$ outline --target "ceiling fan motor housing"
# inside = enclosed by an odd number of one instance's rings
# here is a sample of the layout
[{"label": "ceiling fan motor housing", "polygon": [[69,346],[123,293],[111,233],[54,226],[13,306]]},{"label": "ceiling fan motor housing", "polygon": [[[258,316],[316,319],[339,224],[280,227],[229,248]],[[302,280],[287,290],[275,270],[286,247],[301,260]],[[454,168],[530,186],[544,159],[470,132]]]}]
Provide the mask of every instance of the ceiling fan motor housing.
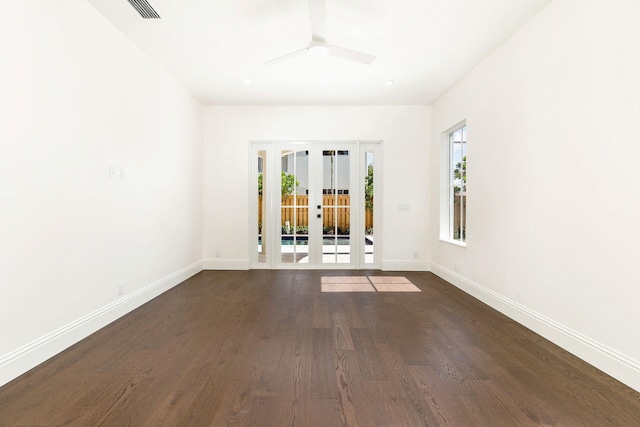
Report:
[{"label": "ceiling fan motor housing", "polygon": [[313,40],[309,43],[307,47],[307,53],[313,56],[327,56],[330,52],[330,47],[326,43]]}]

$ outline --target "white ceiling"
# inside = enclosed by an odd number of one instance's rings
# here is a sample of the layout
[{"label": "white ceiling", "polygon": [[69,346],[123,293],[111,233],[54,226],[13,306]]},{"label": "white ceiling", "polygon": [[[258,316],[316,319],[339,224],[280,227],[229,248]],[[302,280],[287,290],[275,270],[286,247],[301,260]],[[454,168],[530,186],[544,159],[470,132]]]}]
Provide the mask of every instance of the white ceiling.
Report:
[{"label": "white ceiling", "polygon": [[[273,65],[263,65],[265,61],[304,47],[311,39],[307,0],[148,0],[163,19],[144,21],[127,0],[87,0],[128,37],[166,69],[202,102],[208,105],[363,105],[430,104],[551,0],[326,0],[326,38],[329,43],[377,55],[372,65],[364,65],[329,56],[315,57],[304,55]],[[396,81],[391,87],[383,83],[388,80]],[[243,84],[244,79],[251,79],[252,85]]]}]

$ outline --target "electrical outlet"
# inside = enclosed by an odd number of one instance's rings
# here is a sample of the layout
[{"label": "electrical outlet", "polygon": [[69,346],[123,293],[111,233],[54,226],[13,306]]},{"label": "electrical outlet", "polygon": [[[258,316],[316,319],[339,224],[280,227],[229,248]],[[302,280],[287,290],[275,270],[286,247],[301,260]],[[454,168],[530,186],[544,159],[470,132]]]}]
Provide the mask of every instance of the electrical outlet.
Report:
[{"label": "electrical outlet", "polygon": [[418,253],[416,250],[413,254],[413,258],[416,259],[418,259]]},{"label": "electrical outlet", "polygon": [[215,257],[218,258],[220,257],[220,251],[216,251],[215,253]]},{"label": "electrical outlet", "polygon": [[121,281],[118,285],[118,296],[120,296],[124,295],[124,283],[122,282]]}]

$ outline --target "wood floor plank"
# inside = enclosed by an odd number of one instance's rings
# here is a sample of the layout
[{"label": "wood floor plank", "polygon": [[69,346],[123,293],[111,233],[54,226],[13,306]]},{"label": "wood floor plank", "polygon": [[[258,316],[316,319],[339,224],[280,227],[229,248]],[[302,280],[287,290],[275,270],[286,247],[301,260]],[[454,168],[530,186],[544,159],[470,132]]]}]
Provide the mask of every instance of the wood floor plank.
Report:
[{"label": "wood floor plank", "polygon": [[331,327],[331,322],[329,312],[328,303],[327,298],[319,297],[314,300],[313,309],[313,327],[321,329],[327,329]]},{"label": "wood floor plank", "polygon": [[331,320],[335,348],[343,350],[354,350],[354,344],[346,314],[342,312],[334,312],[331,316]]},{"label": "wood floor plank", "polygon": [[386,389],[386,397],[395,400],[403,400],[417,416],[419,421],[417,425],[427,425],[431,426],[442,425],[447,425],[446,421],[429,395],[424,393],[414,379],[407,364],[405,364],[398,350],[395,346],[385,343],[380,343],[375,345],[378,350],[380,358],[385,368],[386,376],[389,380],[388,382],[390,386]]},{"label": "wood floor plank", "polygon": [[363,409],[355,399],[355,395],[354,390],[361,387],[362,382],[358,370],[354,351],[348,350],[338,350],[336,352],[336,366],[334,379],[338,391],[339,399],[339,407],[341,414],[341,418],[344,425],[353,426],[363,425],[362,421],[358,421],[357,413],[359,409]]},{"label": "wood floor plank", "polygon": [[280,398],[272,396],[255,396],[254,394],[249,405],[246,419],[242,425],[255,427],[259,426],[270,427],[279,427],[277,417],[280,405]]},{"label": "wood floor plank", "polygon": [[309,368],[310,360],[309,353],[302,353],[293,345],[290,354],[284,359],[291,365],[284,371],[287,373],[283,391],[280,395],[281,399],[281,406],[276,421],[277,426],[290,427],[301,426],[306,424],[306,413],[308,415],[311,390],[310,366]]},{"label": "wood floor plank", "polygon": [[393,397],[392,386],[389,381],[364,381],[362,387],[355,390],[356,400],[359,403],[358,408],[367,408],[359,410],[366,415],[362,418],[363,422],[360,424],[367,426],[371,425],[392,426],[402,427],[407,426],[433,426],[438,424],[431,422],[427,422],[419,411],[418,412],[409,399]]},{"label": "wood floor plank", "polygon": [[396,342],[398,343],[398,349],[406,365],[427,365],[431,363],[438,363],[438,361],[434,361],[434,357],[432,354],[434,350],[434,344],[435,334],[433,333],[429,335],[424,334],[412,335],[399,334],[396,338]]},{"label": "wood floor plank", "polygon": [[339,399],[339,393],[336,381],[336,366],[337,362],[333,336],[331,329],[321,329],[315,328],[312,330],[313,340],[313,348],[311,372],[311,398],[328,399]]},{"label": "wood floor plank", "polygon": [[415,365],[409,367],[412,377],[418,385],[421,393],[437,417],[439,424],[449,426],[471,426],[480,425],[480,419],[475,411],[471,408],[464,408],[461,398],[466,394],[470,394],[465,389],[465,393],[461,394],[455,390],[451,390],[449,383],[442,380],[441,376],[435,369],[430,366],[424,365]]},{"label": "wood floor plank", "polygon": [[375,297],[374,295],[363,293],[353,293],[345,296],[344,303],[344,309],[348,323],[351,328],[366,328],[367,326],[361,316],[360,306]]},{"label": "wood floor plank", "polygon": [[[640,413],[634,411],[629,413],[629,404],[634,401],[626,394],[618,392],[618,388],[610,389],[604,394],[600,387],[603,383],[600,375],[579,375],[586,372],[584,362],[576,360],[578,358],[569,358],[566,352],[560,352],[551,343],[533,340],[518,339],[516,341],[520,346],[528,351],[542,364],[550,365],[554,366],[554,370],[563,372],[566,377],[572,378],[571,385],[564,389],[569,393],[575,393],[578,389],[587,394],[587,399],[594,404],[600,404],[606,406],[611,406],[621,418],[626,419],[628,423],[640,425]],[[635,401],[638,401],[637,395]]]},{"label": "wood floor plank", "polygon": [[351,329],[351,335],[353,338],[355,354],[358,365],[361,378],[366,381],[387,381],[384,367],[368,329],[358,328],[356,329]]},{"label": "wood floor plank", "polygon": [[201,425],[211,425],[217,414],[219,413],[225,399],[231,395],[229,390],[233,390],[235,384],[238,388],[241,382],[230,380],[224,381],[220,379],[217,371],[211,374],[199,376],[201,385],[197,383],[192,384],[196,394],[190,405],[186,405],[185,415],[183,419],[186,424],[194,426]]},{"label": "wood floor plank", "polygon": [[496,426],[501,425],[507,427],[515,425],[528,426],[533,424],[533,421],[519,405],[515,405],[513,400],[501,388],[496,386],[491,380],[469,380],[469,386],[473,392],[467,395],[461,397],[462,401],[466,402],[467,406],[473,405],[479,408],[479,412],[482,414],[488,425]]},{"label": "wood floor plank", "polygon": [[222,400],[218,409],[214,412],[210,424],[206,420],[198,416],[200,412],[193,412],[191,417],[186,425],[193,426],[204,426],[209,425],[213,427],[234,426],[241,425],[247,417],[248,398],[250,397],[250,391],[245,388],[245,382],[239,381],[231,381],[224,385],[218,385],[217,389],[222,392]]},{"label": "wood floor plank", "polygon": [[[481,426],[640,426],[640,394],[431,274],[418,272],[255,270],[202,272],[90,336],[0,389],[0,426],[48,425],[223,426]],[[372,275],[404,276],[420,289],[421,293],[322,293],[320,284],[323,275],[353,277]]]},{"label": "wood floor plank", "polygon": [[[552,402],[547,402],[546,396],[535,393],[531,393],[531,389],[526,382],[521,382],[507,371],[507,366],[513,366],[513,364],[504,363],[505,357],[503,354],[493,355],[488,353],[492,350],[478,347],[471,347],[467,353],[471,359],[483,367],[488,374],[495,388],[498,388],[503,391],[513,400],[515,405],[522,410],[535,425],[557,425],[561,418],[567,425],[579,425],[579,422],[567,412],[561,415],[554,406]],[[511,358],[507,354],[506,358]]]},{"label": "wood floor plank", "polygon": [[318,426],[335,427],[342,427],[345,425],[343,420],[342,413],[338,399],[311,399],[309,405],[310,407],[308,412],[305,417],[308,427]]}]

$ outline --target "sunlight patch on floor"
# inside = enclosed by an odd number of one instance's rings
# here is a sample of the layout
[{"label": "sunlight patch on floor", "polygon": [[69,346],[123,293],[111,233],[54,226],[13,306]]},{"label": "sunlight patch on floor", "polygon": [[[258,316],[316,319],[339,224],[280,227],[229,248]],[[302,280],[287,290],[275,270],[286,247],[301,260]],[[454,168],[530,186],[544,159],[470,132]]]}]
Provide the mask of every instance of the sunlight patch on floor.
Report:
[{"label": "sunlight patch on floor", "polygon": [[375,292],[375,290],[370,283],[321,283],[321,291],[324,292]]},{"label": "sunlight patch on floor", "polygon": [[357,284],[355,283],[362,284],[370,284],[369,279],[365,276],[324,276],[320,279],[322,284]]},{"label": "sunlight patch on floor", "polygon": [[376,288],[377,292],[421,292],[421,290],[411,283],[375,283],[373,286]]},{"label": "sunlight patch on floor", "polygon": [[336,292],[420,292],[422,291],[405,277],[401,276],[321,276],[321,292],[325,292],[329,293]]}]

